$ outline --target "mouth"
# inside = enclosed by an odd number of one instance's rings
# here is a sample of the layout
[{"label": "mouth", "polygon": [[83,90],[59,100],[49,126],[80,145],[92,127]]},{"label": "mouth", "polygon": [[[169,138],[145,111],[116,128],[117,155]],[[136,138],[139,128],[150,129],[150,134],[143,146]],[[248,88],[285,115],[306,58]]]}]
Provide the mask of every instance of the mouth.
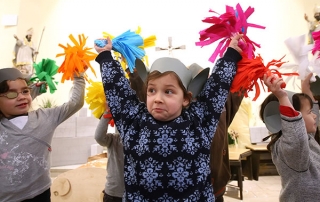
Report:
[{"label": "mouth", "polygon": [[18,105],[17,106],[17,107],[22,108],[27,106],[29,104],[25,103],[23,103]]},{"label": "mouth", "polygon": [[155,112],[159,112],[157,113],[164,111],[163,109],[159,108],[154,108],[153,111]]}]

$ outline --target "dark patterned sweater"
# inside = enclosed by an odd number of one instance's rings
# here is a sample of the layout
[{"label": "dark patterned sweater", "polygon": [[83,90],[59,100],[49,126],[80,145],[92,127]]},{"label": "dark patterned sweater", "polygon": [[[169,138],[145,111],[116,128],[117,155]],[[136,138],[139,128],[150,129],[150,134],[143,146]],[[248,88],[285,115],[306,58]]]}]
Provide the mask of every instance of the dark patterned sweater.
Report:
[{"label": "dark patterned sweater", "polygon": [[123,142],[125,158],[124,163],[125,197],[127,201],[199,201],[203,202],[208,201],[214,201],[213,189],[210,180],[210,169],[209,165],[210,147],[211,141],[216,129],[219,118],[225,104],[233,78],[236,72],[236,64],[241,58],[240,53],[229,47],[223,58],[217,61],[212,73],[198,97],[196,102],[192,102],[188,109],[182,110],[181,115],[171,121],[163,122],[155,120],[148,111],[146,105],[138,100],[135,92],[130,87],[129,81],[125,78],[124,73],[119,63],[113,59],[110,51],[105,51],[99,54],[96,60],[100,65],[102,80],[105,92],[116,126],[120,133]]}]

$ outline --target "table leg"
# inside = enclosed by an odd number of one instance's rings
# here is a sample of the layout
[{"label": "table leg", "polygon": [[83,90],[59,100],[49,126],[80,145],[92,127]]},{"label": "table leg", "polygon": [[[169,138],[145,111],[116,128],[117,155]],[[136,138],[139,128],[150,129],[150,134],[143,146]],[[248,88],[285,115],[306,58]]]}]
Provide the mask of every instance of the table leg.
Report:
[{"label": "table leg", "polygon": [[252,175],[254,180],[258,181],[259,177],[259,173],[260,159],[260,153],[258,152],[252,151]]}]

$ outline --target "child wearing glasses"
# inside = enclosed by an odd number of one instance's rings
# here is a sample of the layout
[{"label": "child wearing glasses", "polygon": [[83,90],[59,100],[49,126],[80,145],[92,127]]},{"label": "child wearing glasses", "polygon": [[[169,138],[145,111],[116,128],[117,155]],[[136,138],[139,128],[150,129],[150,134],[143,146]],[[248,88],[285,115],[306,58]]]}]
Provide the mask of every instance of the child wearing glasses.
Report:
[{"label": "child wearing glasses", "polygon": [[18,70],[14,68],[4,68],[0,70],[0,191],[0,196],[1,202],[11,202],[24,201],[33,202],[37,201],[46,202],[50,202],[50,188],[51,184],[50,171],[50,163],[51,143],[54,132],[57,126],[81,109],[84,103],[85,82],[83,76],[74,76],[74,85],[72,95],[69,101],[58,107],[44,109],[40,108],[34,111],[29,111],[32,101],[30,88],[27,85],[27,81],[22,73]]}]

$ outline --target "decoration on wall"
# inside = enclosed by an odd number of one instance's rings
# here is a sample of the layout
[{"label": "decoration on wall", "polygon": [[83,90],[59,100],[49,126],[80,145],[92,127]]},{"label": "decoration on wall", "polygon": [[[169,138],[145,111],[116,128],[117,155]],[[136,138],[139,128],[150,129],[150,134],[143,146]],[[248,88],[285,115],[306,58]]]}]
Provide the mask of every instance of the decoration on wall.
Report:
[{"label": "decoration on wall", "polygon": [[64,53],[60,53],[56,55],[56,57],[65,56],[65,59],[61,66],[59,67],[58,72],[63,74],[61,81],[63,84],[65,80],[73,80],[74,76],[74,74],[79,75],[80,73],[84,73],[84,74],[84,78],[89,82],[87,75],[83,72],[88,68],[92,71],[95,76],[96,76],[96,74],[90,63],[90,61],[94,60],[96,58],[97,54],[93,52],[89,51],[93,48],[89,48],[85,47],[86,43],[87,37],[84,36],[84,34],[78,35],[79,42],[74,38],[72,34],[69,34],[69,39],[73,42],[74,46],[72,46],[68,44],[65,46],[61,44],[59,44],[60,47],[64,49]]},{"label": "decoration on wall", "polygon": [[[35,62],[33,65],[35,72],[35,76],[33,77],[31,77],[30,81],[35,82],[46,82],[49,88],[50,92],[50,93],[54,93],[56,89],[57,91],[56,85],[59,83],[56,81],[54,81],[54,76],[57,72],[58,70],[58,66],[57,66],[55,61],[50,59],[42,59],[42,61],[37,64]],[[47,92],[45,84],[43,87],[41,85],[40,93],[43,93]]]},{"label": "decoration on wall", "polygon": [[183,49],[186,49],[186,46],[184,45],[179,46],[175,47],[172,46],[172,37],[168,37],[168,46],[164,48],[160,47],[156,47],[155,50],[157,51],[168,50],[170,58],[171,57],[173,57],[173,50],[176,50],[181,49],[179,50]]}]

